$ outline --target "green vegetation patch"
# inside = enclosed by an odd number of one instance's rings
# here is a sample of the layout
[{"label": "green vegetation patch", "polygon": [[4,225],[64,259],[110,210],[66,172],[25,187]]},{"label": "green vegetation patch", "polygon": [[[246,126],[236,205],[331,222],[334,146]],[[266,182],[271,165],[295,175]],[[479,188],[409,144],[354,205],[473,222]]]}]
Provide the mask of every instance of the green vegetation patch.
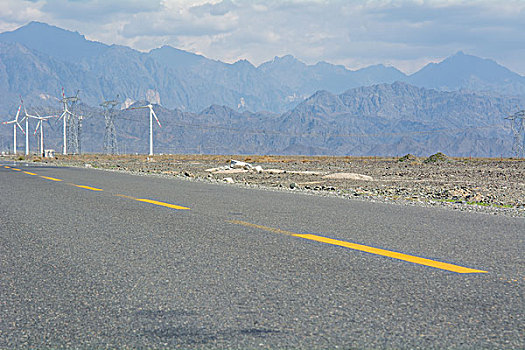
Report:
[{"label": "green vegetation patch", "polygon": [[426,159],[425,158],[424,163],[429,164],[427,163],[432,163],[449,162],[450,160],[450,158],[444,154],[440,152],[437,153],[430,156]]},{"label": "green vegetation patch", "polygon": [[398,159],[398,162],[417,161],[419,159],[415,156],[411,154],[406,154],[406,155]]}]

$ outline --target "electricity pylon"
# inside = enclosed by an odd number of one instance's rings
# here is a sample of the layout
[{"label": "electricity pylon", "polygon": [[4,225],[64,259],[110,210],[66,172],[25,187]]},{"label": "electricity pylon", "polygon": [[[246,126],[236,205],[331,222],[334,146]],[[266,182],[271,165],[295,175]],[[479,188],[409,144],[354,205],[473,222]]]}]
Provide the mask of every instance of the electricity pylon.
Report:
[{"label": "electricity pylon", "polygon": [[65,155],[69,153],[76,154],[81,154],[81,143],[80,139],[83,116],[74,113],[74,108],[80,99],[78,98],[79,90],[77,90],[76,96],[66,97],[65,94],[64,89],[62,89],[62,94],[63,98],[59,101],[63,103],[63,112],[60,117],[63,121],[63,154]]},{"label": "electricity pylon", "polygon": [[514,153],[517,158],[521,158],[525,157],[525,110],[521,110],[512,115],[505,118],[505,119],[510,120],[511,124],[511,128],[513,135],[513,145],[512,149]]},{"label": "electricity pylon", "polygon": [[104,109],[105,127],[105,131],[103,143],[103,149],[106,154],[117,154],[118,152],[117,138],[116,133],[116,129],[114,124],[114,120],[116,115],[115,107],[120,103],[118,100],[119,97],[118,94],[115,100],[107,100],[100,104]]}]

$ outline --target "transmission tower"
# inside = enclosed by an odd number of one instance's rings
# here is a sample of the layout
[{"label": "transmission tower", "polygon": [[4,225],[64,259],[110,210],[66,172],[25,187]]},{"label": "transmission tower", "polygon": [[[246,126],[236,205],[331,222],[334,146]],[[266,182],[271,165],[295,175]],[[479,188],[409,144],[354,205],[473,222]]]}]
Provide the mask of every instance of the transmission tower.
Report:
[{"label": "transmission tower", "polygon": [[116,130],[115,126],[114,121],[116,114],[115,108],[119,103],[118,99],[119,97],[118,94],[115,100],[107,100],[100,104],[104,109],[105,126],[105,130],[103,147],[105,154],[117,154],[118,152]]},{"label": "transmission tower", "polygon": [[521,158],[525,157],[525,110],[521,110],[514,114],[505,118],[505,119],[510,120],[511,124],[511,128],[513,135],[513,145],[512,149],[514,153],[517,158]]},{"label": "transmission tower", "polygon": [[80,139],[82,124],[82,119],[83,117],[75,113],[74,109],[80,99],[78,96],[80,90],[77,90],[76,96],[66,97],[64,91],[62,91],[63,97],[60,102],[62,102],[64,106],[64,112],[62,117],[67,119],[65,119],[64,141],[67,146],[68,147],[64,147],[64,154],[68,153],[73,154],[81,154],[81,139]]}]

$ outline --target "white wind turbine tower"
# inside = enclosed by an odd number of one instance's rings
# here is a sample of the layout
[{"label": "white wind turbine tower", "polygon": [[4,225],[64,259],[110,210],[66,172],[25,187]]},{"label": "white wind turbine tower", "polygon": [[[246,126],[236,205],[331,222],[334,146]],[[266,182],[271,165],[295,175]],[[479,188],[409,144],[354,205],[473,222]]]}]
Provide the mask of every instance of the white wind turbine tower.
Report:
[{"label": "white wind turbine tower", "polygon": [[1,123],[5,125],[9,124],[13,124],[13,149],[15,155],[17,152],[17,129],[15,128],[19,127],[21,131],[25,134],[24,130],[19,123],[18,119],[22,105],[23,104],[20,104],[17,111],[16,115],[14,119],[10,121],[5,122]]},{"label": "white wind turbine tower", "polygon": [[21,102],[21,106],[23,106],[24,112],[24,118],[20,121],[25,121],[25,155],[29,155],[29,126],[28,122],[29,118],[35,118],[37,117],[28,114],[24,103],[22,98],[20,97]]},{"label": "white wind turbine tower", "polygon": [[[51,118],[59,117],[56,115],[51,115],[42,117],[37,113],[36,112],[37,116],[28,114],[25,105],[24,106],[24,111],[25,115],[24,119],[26,120],[26,130],[28,130],[28,126],[27,122],[28,118],[38,119],[38,122],[34,132],[34,135],[36,135],[39,128],[40,128],[40,142],[39,147],[40,155],[44,156],[44,139],[43,122],[48,120]],[[27,132],[26,134],[26,146],[27,144],[28,146],[27,139]],[[25,147],[28,148],[27,146]]]},{"label": "white wind turbine tower", "polygon": [[138,109],[149,109],[150,113],[149,112],[150,120],[150,124],[149,122],[150,127],[149,136],[150,142],[149,155],[153,155],[153,116],[160,127],[162,127],[153,109],[153,107],[150,102],[148,105],[146,105],[138,107],[134,107],[128,108],[129,110]]},{"label": "white wind turbine tower", "polygon": [[38,129],[40,126],[40,154],[42,155],[44,151],[43,140],[43,134],[42,121],[45,121],[53,117],[58,117],[56,116],[48,116],[42,117],[37,114],[37,116],[28,114],[26,107],[21,97],[21,105],[23,105],[24,114],[24,118],[20,121],[25,121],[26,139],[26,153],[24,154],[28,155],[29,153],[29,127],[28,122],[29,118],[35,119],[39,120],[39,121],[35,130],[34,134],[36,135]]},{"label": "white wind turbine tower", "polygon": [[51,118],[58,117],[58,116],[53,115],[51,116],[47,116],[43,117],[37,116],[29,116],[31,117],[39,120],[35,129],[34,134],[36,135],[37,132],[40,127],[40,155],[44,156],[44,137],[43,122],[46,121]]}]

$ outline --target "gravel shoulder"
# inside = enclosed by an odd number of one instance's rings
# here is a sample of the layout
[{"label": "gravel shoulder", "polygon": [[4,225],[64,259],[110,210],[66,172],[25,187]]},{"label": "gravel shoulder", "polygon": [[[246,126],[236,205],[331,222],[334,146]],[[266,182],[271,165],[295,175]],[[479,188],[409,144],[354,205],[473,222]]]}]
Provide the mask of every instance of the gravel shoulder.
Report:
[{"label": "gravel shoulder", "polygon": [[267,189],[300,192],[316,195],[335,196],[373,201],[389,202],[404,205],[415,205],[433,207],[444,207],[456,210],[482,212],[492,214],[525,217],[525,160],[475,158],[452,158],[439,154],[426,158],[418,158],[410,155],[400,158],[354,157],[259,156],[203,155],[161,155],[152,157],[141,155],[94,155],[60,156],[51,159],[35,157],[2,157],[3,160],[16,160],[49,165],[85,167],[126,172],[135,174],[182,178],[194,181],[201,181]]}]

